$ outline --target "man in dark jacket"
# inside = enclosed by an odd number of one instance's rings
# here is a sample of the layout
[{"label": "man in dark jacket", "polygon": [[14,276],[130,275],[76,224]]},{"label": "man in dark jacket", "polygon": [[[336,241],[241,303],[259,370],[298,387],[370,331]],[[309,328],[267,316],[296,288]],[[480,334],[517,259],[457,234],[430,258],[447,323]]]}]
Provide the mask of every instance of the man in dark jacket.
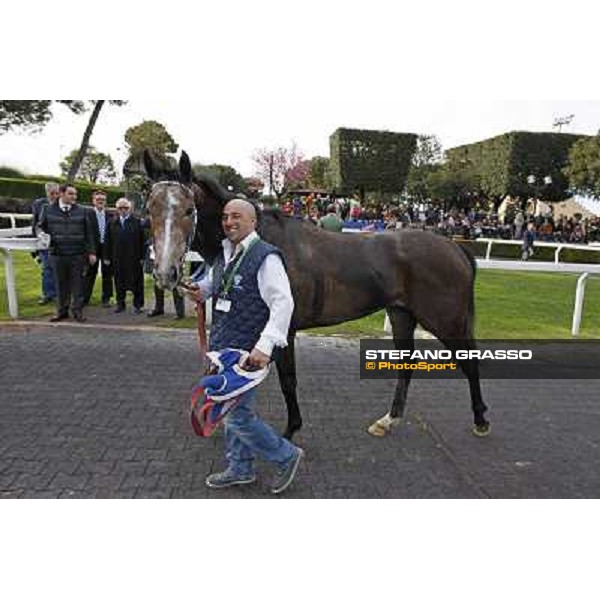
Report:
[{"label": "man in dark jacket", "polygon": [[100,190],[97,190],[92,193],[92,201],[94,208],[90,211],[91,219],[94,229],[94,233],[97,250],[97,262],[88,268],[85,277],[85,285],[84,304],[89,304],[99,268],[101,264],[102,290],[102,294],[101,299],[103,307],[110,307],[110,299],[113,294],[113,273],[107,243],[107,232],[110,218],[105,209],[106,201],[106,193]]},{"label": "man in dark jacket", "polygon": [[144,298],[144,284],[142,267],[144,256],[144,234],[140,219],[131,214],[131,203],[125,198],[121,198],[116,202],[117,216],[110,222],[107,230],[108,234],[106,242],[115,279],[117,306],[115,312],[119,313],[124,311],[126,294],[128,290],[133,292],[133,301],[134,311],[137,315],[143,312]]},{"label": "man in dark jacket", "polygon": [[[49,253],[47,249],[41,249],[33,254],[41,265],[42,269],[42,294],[38,304],[47,304],[56,300],[56,285],[54,279],[54,274],[49,263]],[[38,237],[38,229],[44,208],[50,204],[56,203],[59,197],[59,184],[50,182],[45,184],[46,196],[36,199],[32,205],[32,233],[34,237]]]},{"label": "man in dark jacket", "polygon": [[96,250],[92,224],[86,210],[76,204],[77,196],[77,189],[69,184],[64,184],[59,187],[59,203],[50,204],[43,210],[39,229],[50,235],[49,260],[54,273],[54,277],[57,288],[57,314],[49,320],[55,322],[68,318],[70,307],[75,320],[82,322],[86,320],[83,314],[83,273],[86,262],[92,265],[96,262]]}]

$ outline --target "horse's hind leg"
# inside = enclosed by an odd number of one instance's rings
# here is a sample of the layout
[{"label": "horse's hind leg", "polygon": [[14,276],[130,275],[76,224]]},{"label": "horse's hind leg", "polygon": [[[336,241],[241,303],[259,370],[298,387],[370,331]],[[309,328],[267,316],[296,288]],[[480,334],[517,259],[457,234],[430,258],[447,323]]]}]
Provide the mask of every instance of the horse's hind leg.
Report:
[{"label": "horse's hind leg", "polygon": [[[472,411],[474,416],[474,426],[472,430],[475,435],[479,437],[485,437],[490,433],[491,429],[490,423],[485,419],[484,414],[488,409],[482,398],[479,371],[479,362],[475,359],[471,360],[461,360],[457,361],[468,380],[470,389]],[[457,339],[442,340],[445,346],[454,353],[458,350],[473,350],[477,348],[473,338]]]},{"label": "horse's hind leg", "polygon": [[[406,403],[407,394],[413,372],[409,370],[407,371],[398,371],[398,377],[394,399],[390,411],[385,415],[376,421],[368,428],[368,432],[373,435],[381,437],[386,435],[392,427],[398,424],[403,415]],[[401,307],[388,307],[387,312],[391,322],[395,348],[400,349],[414,350],[414,332],[416,325],[416,320],[412,313],[406,309]]]},{"label": "horse's hind leg", "polygon": [[286,429],[283,436],[291,440],[294,433],[302,427],[302,420],[296,393],[297,384],[294,343],[295,345],[295,332],[288,335],[288,346],[280,351],[276,359],[276,363],[281,389],[285,399],[288,415],[288,421]]}]

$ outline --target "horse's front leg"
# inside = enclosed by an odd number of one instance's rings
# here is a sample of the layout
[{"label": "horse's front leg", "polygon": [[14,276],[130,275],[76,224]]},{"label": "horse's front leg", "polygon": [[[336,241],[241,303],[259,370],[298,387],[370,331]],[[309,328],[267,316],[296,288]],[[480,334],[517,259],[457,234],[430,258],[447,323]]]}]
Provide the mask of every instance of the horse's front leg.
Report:
[{"label": "horse's front leg", "polygon": [[297,398],[296,390],[297,386],[295,355],[295,331],[288,336],[288,346],[278,352],[276,359],[276,363],[281,389],[285,399],[288,413],[288,421],[286,429],[283,436],[291,440],[295,432],[299,430],[302,426],[302,420]]}]

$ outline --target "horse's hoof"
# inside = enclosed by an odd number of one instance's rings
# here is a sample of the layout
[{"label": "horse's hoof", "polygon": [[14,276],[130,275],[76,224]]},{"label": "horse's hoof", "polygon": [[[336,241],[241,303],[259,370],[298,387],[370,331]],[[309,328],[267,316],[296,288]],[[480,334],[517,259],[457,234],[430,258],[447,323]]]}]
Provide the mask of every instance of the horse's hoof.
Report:
[{"label": "horse's hoof", "polygon": [[395,417],[391,417],[388,413],[381,418],[374,422],[368,429],[368,433],[374,436],[379,437],[383,437],[389,433],[393,427],[397,426],[400,422],[400,418]]},{"label": "horse's hoof", "polygon": [[475,426],[472,428],[472,432],[475,436],[480,437],[487,437],[491,432],[491,426],[489,422],[485,422],[487,423],[481,426]]},{"label": "horse's hoof", "polygon": [[367,428],[368,433],[376,437],[383,437],[388,433],[389,429],[381,425],[377,422],[376,422]]}]

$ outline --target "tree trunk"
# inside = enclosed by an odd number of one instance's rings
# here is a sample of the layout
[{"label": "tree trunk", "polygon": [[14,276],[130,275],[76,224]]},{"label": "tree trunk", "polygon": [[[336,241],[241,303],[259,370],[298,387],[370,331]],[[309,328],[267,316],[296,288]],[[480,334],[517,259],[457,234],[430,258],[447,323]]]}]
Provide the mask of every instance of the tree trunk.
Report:
[{"label": "tree trunk", "polygon": [[82,140],[81,146],[75,159],[69,170],[67,177],[67,183],[72,183],[76,176],[89,147],[89,142],[95,125],[105,100],[97,100],[91,115]]}]

